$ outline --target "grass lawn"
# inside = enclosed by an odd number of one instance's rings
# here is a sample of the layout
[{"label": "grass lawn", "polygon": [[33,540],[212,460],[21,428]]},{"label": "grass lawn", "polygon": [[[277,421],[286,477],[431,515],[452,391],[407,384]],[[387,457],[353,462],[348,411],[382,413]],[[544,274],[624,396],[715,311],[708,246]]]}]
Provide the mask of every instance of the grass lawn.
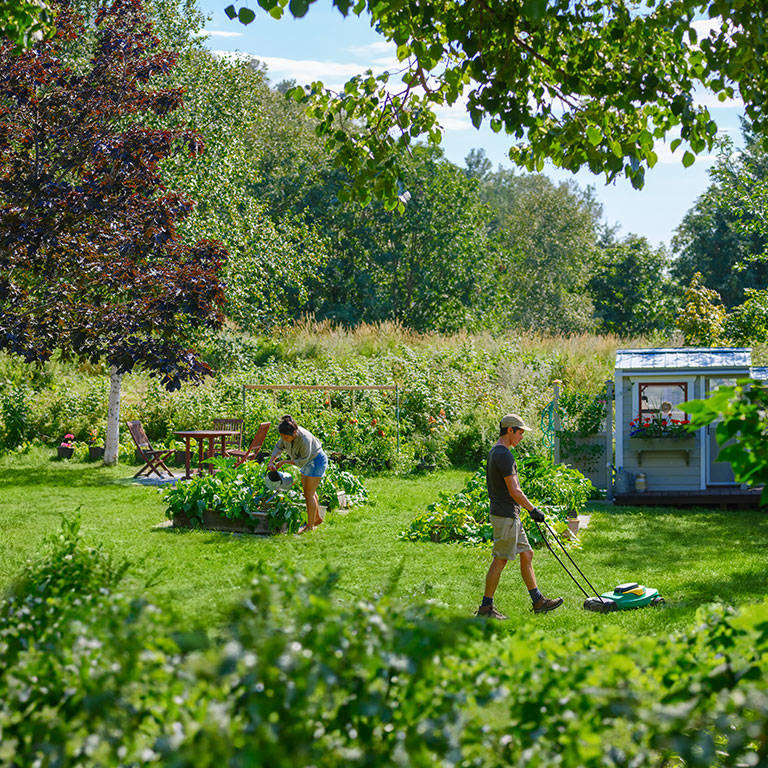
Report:
[{"label": "grass lawn", "polygon": [[[399,542],[398,533],[442,491],[458,491],[468,474],[451,470],[418,477],[379,476],[367,479],[371,502],[344,515],[333,513],[319,530],[304,536],[260,537],[209,532],[153,529],[164,519],[161,490],[129,482],[134,469],[51,461],[47,452],[40,451],[0,460],[0,589],[8,585],[26,560],[43,552],[46,538],[57,531],[61,515],[80,512],[83,537],[134,563],[127,586],[166,606],[174,606],[182,623],[215,625],[236,598],[247,577],[248,566],[262,560],[275,564],[291,561],[308,574],[330,569],[339,572],[340,597],[369,596],[386,588],[400,569],[394,591],[408,601],[438,600],[447,614],[464,617],[477,609],[491,550],[457,545]],[[547,551],[538,549],[533,560],[541,589],[548,595],[564,595],[567,604],[549,616],[534,616],[516,563],[508,564],[497,593],[497,603],[511,620],[498,626],[501,631],[514,631],[517,627],[544,626],[554,633],[565,633],[583,625],[619,625],[636,634],[663,633],[690,625],[697,607],[716,600],[736,605],[763,600],[768,560],[768,514],[755,511],[633,509],[594,505],[590,527],[582,534],[583,549],[573,556],[600,592],[631,579],[658,588],[668,605],[606,616],[582,611],[583,596]]]}]

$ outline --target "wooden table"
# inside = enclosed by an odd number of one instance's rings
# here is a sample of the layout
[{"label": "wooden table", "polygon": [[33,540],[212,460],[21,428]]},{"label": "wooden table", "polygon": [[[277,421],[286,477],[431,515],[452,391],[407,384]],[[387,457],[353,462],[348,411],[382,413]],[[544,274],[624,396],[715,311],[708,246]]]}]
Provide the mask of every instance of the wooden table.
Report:
[{"label": "wooden table", "polygon": [[226,455],[226,438],[239,435],[239,431],[211,429],[213,430],[196,430],[178,431],[174,434],[185,440],[185,478],[190,480],[191,474],[190,460],[191,450],[191,442],[193,439],[198,441],[198,452],[200,469],[202,469],[204,446],[205,441],[208,440],[208,451],[205,458],[211,458],[214,454],[214,444],[216,439],[221,439],[221,445],[222,455]]}]

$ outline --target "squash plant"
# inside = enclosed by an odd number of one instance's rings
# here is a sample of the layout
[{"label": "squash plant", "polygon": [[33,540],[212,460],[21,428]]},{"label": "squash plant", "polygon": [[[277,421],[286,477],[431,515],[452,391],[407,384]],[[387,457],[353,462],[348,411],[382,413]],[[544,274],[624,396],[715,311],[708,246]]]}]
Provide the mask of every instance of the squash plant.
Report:
[{"label": "squash plant", "polygon": [[[217,458],[210,461],[217,470],[215,474],[205,474],[196,476],[187,481],[179,483],[165,493],[166,515],[170,520],[179,515],[184,515],[202,524],[204,511],[209,510],[221,514],[230,519],[250,520],[257,513],[267,513],[270,530],[276,531],[286,524],[288,532],[295,532],[300,526],[305,509],[305,503],[298,476],[290,490],[276,493],[265,488],[266,465],[251,460],[235,468],[233,459]],[[330,510],[338,506],[337,490],[344,490],[351,505],[367,500],[367,492],[363,483],[351,473],[340,469],[330,462],[328,469],[319,489],[320,502]]]},{"label": "squash plant", "polygon": [[[440,494],[438,501],[430,505],[425,513],[414,519],[409,528],[401,533],[401,538],[408,540],[442,542],[457,541],[473,544],[480,544],[492,541],[493,531],[489,519],[489,504],[484,465],[467,482],[460,492],[455,494]],[[567,529],[567,516],[583,510],[592,487],[591,482],[577,471],[554,463],[535,454],[518,460],[518,469],[521,486],[528,497],[545,513],[547,522],[566,545],[575,545],[572,540],[563,536]],[[521,519],[530,543],[535,546],[543,543],[539,530],[526,511],[522,510]]]},{"label": "squash plant", "polygon": [[267,513],[270,530],[279,530],[285,523],[289,532],[295,532],[300,526],[305,506],[301,491],[294,489],[276,494],[266,489],[264,482],[266,466],[253,462],[248,462],[235,469],[233,459],[214,459],[213,463],[218,471],[214,474],[202,474],[180,483],[166,492],[164,499],[167,506],[165,511],[168,518],[184,515],[201,524],[204,512],[208,510],[219,513],[230,519],[250,520],[257,513]]}]

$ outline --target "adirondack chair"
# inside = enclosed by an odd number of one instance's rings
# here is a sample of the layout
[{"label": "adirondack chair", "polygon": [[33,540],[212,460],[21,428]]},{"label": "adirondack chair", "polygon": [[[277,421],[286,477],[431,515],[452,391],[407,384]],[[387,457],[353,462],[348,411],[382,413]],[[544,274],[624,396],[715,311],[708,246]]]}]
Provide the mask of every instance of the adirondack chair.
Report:
[{"label": "adirondack chair", "polygon": [[140,421],[128,421],[127,426],[141,458],[147,463],[134,475],[134,478],[139,477],[146,471],[147,477],[153,473],[157,474],[161,479],[165,477],[158,467],[161,467],[167,474],[173,478],[173,474],[164,462],[170,456],[174,453],[174,449],[153,450]]},{"label": "adirondack chair", "polygon": [[237,457],[236,467],[250,460],[256,460],[259,454],[272,422],[265,422],[260,424],[254,438],[249,445],[247,450],[232,449],[227,451],[227,456]]},{"label": "adirondack chair", "polygon": [[[225,439],[225,456],[229,451],[229,449],[237,450],[241,450],[242,446],[242,433],[243,419],[237,418],[217,418],[213,420],[213,428],[216,429],[237,431],[239,434],[230,436]],[[217,448],[214,455],[221,455],[221,451]]]}]

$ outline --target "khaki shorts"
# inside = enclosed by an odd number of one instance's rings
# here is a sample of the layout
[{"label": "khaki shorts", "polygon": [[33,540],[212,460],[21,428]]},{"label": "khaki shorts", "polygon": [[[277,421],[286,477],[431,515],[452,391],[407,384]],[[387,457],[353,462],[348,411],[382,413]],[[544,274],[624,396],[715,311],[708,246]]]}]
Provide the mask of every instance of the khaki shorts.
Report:
[{"label": "khaki shorts", "polygon": [[518,518],[504,517],[490,514],[490,520],[493,527],[494,544],[492,553],[494,557],[512,561],[520,553],[532,550],[521,522]]}]

